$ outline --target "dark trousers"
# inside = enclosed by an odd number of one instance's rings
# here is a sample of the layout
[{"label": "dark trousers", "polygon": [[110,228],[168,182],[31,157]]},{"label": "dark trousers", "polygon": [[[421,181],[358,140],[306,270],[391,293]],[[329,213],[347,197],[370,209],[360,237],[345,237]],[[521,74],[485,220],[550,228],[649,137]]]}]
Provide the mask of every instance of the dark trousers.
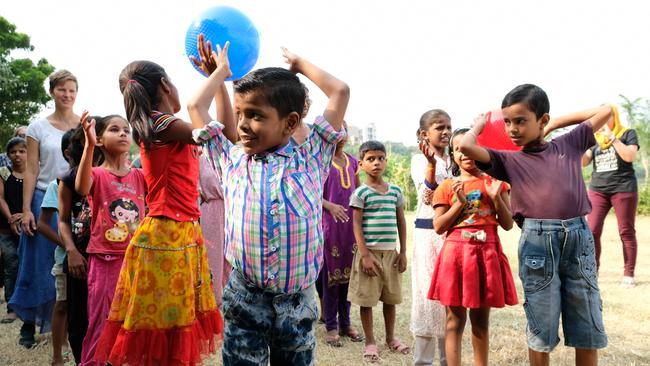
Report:
[{"label": "dark trousers", "polygon": [[319,294],[322,300],[324,317],[327,331],[349,328],[350,324],[350,309],[351,303],[347,301],[348,283],[341,284],[329,285],[328,280],[327,268],[323,264],[317,283],[321,288]]},{"label": "dark trousers", "polygon": [[588,223],[590,228],[593,233],[595,244],[597,265],[600,266],[601,243],[601,237],[606,216],[610,209],[614,208],[617,219],[619,235],[621,239],[623,247],[624,271],[624,276],[634,277],[634,272],[637,254],[637,243],[635,227],[635,220],[638,201],[638,192],[623,192],[611,194],[606,194],[590,190],[588,193],[592,206],[592,211],[588,216]]},{"label": "dark trousers", "polygon": [[88,293],[87,278],[78,279],[67,273],[67,293],[68,315],[68,340],[74,356],[76,365],[81,362],[82,345],[88,326],[88,314],[87,307]]},{"label": "dark trousers", "polygon": [[0,233],[0,250],[2,254],[2,270],[5,300],[7,303],[7,312],[9,313],[13,312],[8,303],[9,302],[14,291],[19,265],[19,258],[17,254],[17,250],[19,241],[19,237],[12,234],[8,234]]}]

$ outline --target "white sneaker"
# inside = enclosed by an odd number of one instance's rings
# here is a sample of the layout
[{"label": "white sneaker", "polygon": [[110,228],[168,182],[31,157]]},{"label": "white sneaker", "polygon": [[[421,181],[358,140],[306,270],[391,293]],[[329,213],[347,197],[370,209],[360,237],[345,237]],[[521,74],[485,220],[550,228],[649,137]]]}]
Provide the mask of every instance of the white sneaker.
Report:
[{"label": "white sneaker", "polygon": [[624,276],[622,280],[620,285],[624,288],[631,288],[635,287],[635,282],[634,277]]}]

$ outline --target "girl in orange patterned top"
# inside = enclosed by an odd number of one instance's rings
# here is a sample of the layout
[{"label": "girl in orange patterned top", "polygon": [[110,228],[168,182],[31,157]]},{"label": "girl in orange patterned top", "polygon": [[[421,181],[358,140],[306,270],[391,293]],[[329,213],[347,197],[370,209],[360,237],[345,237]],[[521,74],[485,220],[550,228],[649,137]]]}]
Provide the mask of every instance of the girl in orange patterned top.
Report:
[{"label": "girl in orange patterned top", "polygon": [[[177,90],[162,67],[150,61],[135,61],[126,66],[120,74],[119,83],[124,99],[129,122],[133,128],[134,139],[140,146],[141,159],[148,191],[147,201],[149,212],[136,231],[127,250],[108,318],[95,353],[95,360],[113,365],[179,365],[188,366],[200,364],[202,355],[216,352],[216,342],[223,334],[223,321],[213,294],[208,264],[199,223],[198,194],[198,176],[199,148],[192,141],[192,129],[202,127],[184,122],[173,115],[181,109]],[[228,74],[227,47],[217,56],[199,35],[199,48],[201,59],[194,62],[208,75],[215,73]],[[223,103],[221,97],[228,97],[224,87],[214,96],[218,103]],[[218,116],[223,121],[235,120],[227,116]]]},{"label": "girl in orange patterned top", "polygon": [[448,366],[461,365],[461,342],[468,309],[472,326],[472,341],[475,365],[488,365],[489,336],[488,331],[490,308],[517,304],[517,297],[513,279],[506,256],[502,250],[497,231],[498,225],[507,230],[512,228],[513,222],[509,201],[509,189],[506,183],[495,180],[481,172],[472,160],[460,153],[457,144],[468,129],[459,129],[452,134],[449,151],[452,159],[452,175],[456,178],[444,180],[435,191],[432,204],[435,210],[434,228],[437,233],[447,235],[436,263],[428,298],[438,301],[447,307],[447,321],[445,346]]}]

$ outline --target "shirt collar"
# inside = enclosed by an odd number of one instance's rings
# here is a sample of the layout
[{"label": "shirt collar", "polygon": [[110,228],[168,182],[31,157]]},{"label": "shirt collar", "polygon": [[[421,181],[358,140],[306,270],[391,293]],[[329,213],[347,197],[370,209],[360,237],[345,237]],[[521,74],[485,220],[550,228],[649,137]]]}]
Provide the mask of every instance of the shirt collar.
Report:
[{"label": "shirt collar", "polygon": [[270,155],[277,155],[289,158],[293,155],[295,148],[296,144],[294,140],[291,138],[287,144],[271,152],[267,152],[253,155],[252,158],[256,160],[265,160]]},{"label": "shirt collar", "polygon": [[295,141],[291,138],[288,143],[282,147],[278,148],[277,150],[273,152],[274,154],[286,157],[291,157],[293,154],[295,145]]}]

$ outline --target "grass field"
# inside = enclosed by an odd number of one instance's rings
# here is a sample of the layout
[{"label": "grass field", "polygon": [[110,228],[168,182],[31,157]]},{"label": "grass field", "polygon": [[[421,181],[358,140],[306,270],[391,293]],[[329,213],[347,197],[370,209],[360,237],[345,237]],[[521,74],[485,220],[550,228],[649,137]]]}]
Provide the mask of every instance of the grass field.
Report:
[{"label": "grass field", "polygon": [[[610,215],[607,219],[603,236],[603,254],[599,280],[604,306],[604,320],[609,339],[609,346],[600,352],[600,365],[633,366],[650,365],[650,245],[650,217],[639,217],[636,225],[639,245],[636,272],[637,286],[632,289],[624,289],[619,286],[623,271],[622,250],[616,227],[616,218]],[[490,365],[527,365],[527,348],[525,340],[525,317],[521,305],[491,311]],[[17,345],[19,321],[9,325],[0,324],[0,365],[49,365],[51,354],[49,335],[39,336],[39,346],[28,351]],[[354,365],[362,364],[363,343],[344,342],[343,348],[332,348],[324,344],[323,340],[325,332],[323,324],[316,327],[318,340],[317,355],[317,365],[331,366]],[[409,268],[404,275],[403,288],[405,302],[397,307],[398,316],[396,330],[397,336],[410,344],[413,340],[409,330],[411,286]],[[509,232],[500,232],[504,250],[509,258],[513,274],[517,274],[516,254],[519,230],[515,228]],[[574,365],[573,350],[565,347],[562,342],[551,355],[551,365]],[[412,363],[412,357],[390,353],[385,346],[380,345],[381,365],[408,365]],[[464,337],[463,350],[463,365],[471,365],[471,346],[469,342],[470,330],[466,329]],[[383,322],[380,307],[375,310],[375,321],[376,337],[379,343],[383,336]],[[220,357],[216,355],[207,359],[205,365],[221,365]],[[352,313],[353,323],[360,328],[358,308],[353,307]],[[519,279],[515,278],[521,302],[523,298]],[[409,231],[409,258],[412,251]],[[0,312],[4,313],[5,304],[0,306]],[[411,215],[406,218],[409,223],[413,221]]]}]

